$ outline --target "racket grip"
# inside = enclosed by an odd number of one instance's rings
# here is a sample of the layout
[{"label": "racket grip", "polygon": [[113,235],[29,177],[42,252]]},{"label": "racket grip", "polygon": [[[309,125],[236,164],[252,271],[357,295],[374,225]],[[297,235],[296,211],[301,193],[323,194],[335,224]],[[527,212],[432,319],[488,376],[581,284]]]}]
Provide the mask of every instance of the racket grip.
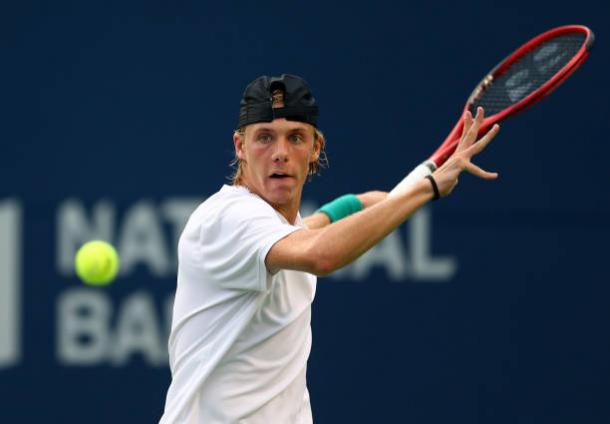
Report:
[{"label": "racket grip", "polygon": [[435,163],[427,159],[415,168],[401,181],[392,189],[388,195],[388,197],[392,197],[403,193],[412,185],[416,182],[431,174],[437,167]]}]

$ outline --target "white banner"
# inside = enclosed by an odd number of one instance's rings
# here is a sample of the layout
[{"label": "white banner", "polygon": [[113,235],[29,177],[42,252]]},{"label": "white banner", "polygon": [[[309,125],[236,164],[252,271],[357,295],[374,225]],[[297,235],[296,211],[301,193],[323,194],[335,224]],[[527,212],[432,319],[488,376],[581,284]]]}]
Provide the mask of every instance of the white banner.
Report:
[{"label": "white banner", "polygon": [[21,240],[21,212],[18,202],[11,200],[0,201],[0,367],[8,367],[18,362],[20,358],[20,339],[21,321],[20,312],[21,298],[20,294]]}]

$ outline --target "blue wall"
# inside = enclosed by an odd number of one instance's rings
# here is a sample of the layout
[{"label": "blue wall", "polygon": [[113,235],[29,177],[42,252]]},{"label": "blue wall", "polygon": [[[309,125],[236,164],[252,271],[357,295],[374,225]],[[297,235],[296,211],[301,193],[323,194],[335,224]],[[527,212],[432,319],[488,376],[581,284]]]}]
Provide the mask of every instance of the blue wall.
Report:
[{"label": "blue wall", "polygon": [[[0,135],[0,422],[149,423],[160,417],[170,376],[166,360],[167,314],[175,284],[175,238],[192,207],[224,184],[232,154],[231,133],[236,123],[240,96],[246,84],[260,74],[294,73],[306,77],[321,105],[320,125],[327,135],[331,167],[306,187],[304,209],[310,209],[343,193],[390,188],[413,166],[428,156],[452,127],[468,94],[484,73],[519,44],[550,27],[571,23],[587,24],[597,33],[597,43],[588,61],[566,84],[531,110],[508,122],[478,163],[501,174],[496,183],[463,176],[453,196],[424,209],[362,259],[336,275],[319,281],[313,320],[314,341],[308,377],[316,423],[610,423],[610,323],[608,261],[609,217],[610,91],[608,87],[610,7],[607,2],[392,2],[384,0],[375,2],[184,2],[15,2],[0,14],[2,123]],[[99,290],[83,286],[72,273],[71,259],[80,242],[93,237],[105,237],[118,246],[123,260],[122,274],[113,285]]]}]

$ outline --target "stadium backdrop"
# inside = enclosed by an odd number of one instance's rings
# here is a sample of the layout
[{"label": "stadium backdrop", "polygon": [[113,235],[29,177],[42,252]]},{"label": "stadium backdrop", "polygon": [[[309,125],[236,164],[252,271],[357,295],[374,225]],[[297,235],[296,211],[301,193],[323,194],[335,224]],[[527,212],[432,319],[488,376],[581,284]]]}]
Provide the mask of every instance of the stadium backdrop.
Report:
[{"label": "stadium backdrop", "polygon": [[[342,193],[389,188],[444,139],[478,77],[520,43],[553,26],[571,23],[590,25],[598,39],[588,63],[550,98],[508,123],[479,162],[501,176],[495,184],[464,176],[452,198],[428,206],[353,266],[319,282],[313,317],[314,344],[309,366],[309,384],[317,423],[596,423],[609,422],[610,358],[608,251],[610,204],[608,193],[609,74],[609,6],[603,2],[465,2],[375,2],[135,2],[15,2],[2,15],[2,120],[0,151],[0,422],[150,423],[160,416],[169,379],[166,343],[175,274],[176,239],[191,209],[225,182],[232,156],[231,133],[237,119],[238,102],[245,84],[260,74],[296,73],[308,79],[321,105],[321,128],[327,133],[330,167],[306,187],[303,210],[310,210]],[[105,289],[86,288],[73,276],[72,257],[81,241],[100,236],[116,244],[123,258],[123,271],[115,284]]]}]

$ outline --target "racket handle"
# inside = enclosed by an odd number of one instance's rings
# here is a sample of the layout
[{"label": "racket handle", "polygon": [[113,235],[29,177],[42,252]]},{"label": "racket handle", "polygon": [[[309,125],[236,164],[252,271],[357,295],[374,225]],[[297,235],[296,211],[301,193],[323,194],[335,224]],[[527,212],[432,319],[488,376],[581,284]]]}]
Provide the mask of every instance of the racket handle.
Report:
[{"label": "racket handle", "polygon": [[415,168],[399,183],[392,189],[388,195],[388,197],[392,197],[401,194],[405,191],[412,185],[416,182],[431,174],[437,167],[435,163],[430,160],[426,160],[419,165]]}]

